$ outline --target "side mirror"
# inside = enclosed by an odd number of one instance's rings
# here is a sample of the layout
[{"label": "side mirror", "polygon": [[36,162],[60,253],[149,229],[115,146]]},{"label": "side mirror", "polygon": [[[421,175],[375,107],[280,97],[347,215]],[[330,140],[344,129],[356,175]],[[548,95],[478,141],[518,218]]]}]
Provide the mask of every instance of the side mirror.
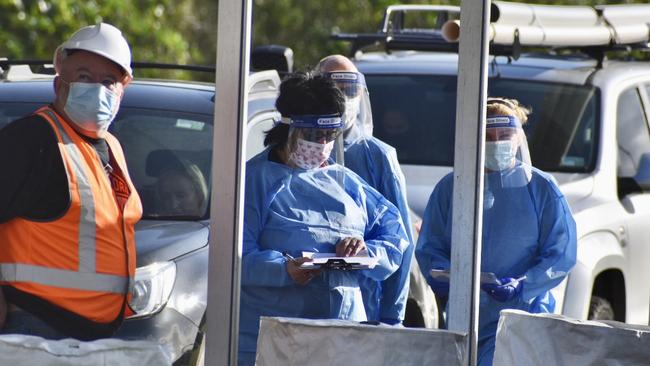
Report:
[{"label": "side mirror", "polygon": [[634,179],[640,188],[644,191],[650,191],[650,153],[645,153],[641,155]]},{"label": "side mirror", "polygon": [[291,48],[279,45],[265,45],[263,46],[259,46],[253,49],[251,55],[251,68],[254,70],[275,70],[282,75],[283,74],[293,72],[293,52]]}]

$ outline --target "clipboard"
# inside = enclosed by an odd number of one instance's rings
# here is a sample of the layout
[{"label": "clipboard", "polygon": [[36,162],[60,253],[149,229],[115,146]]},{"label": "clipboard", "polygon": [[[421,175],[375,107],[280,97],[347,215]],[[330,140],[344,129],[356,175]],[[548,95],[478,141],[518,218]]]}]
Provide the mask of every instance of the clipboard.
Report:
[{"label": "clipboard", "polygon": [[301,264],[300,268],[305,269],[341,270],[349,270],[370,269],[374,268],[378,261],[378,258],[368,256],[367,252],[363,252],[359,255],[350,257],[337,257],[335,253],[323,253],[303,252],[301,256],[310,258],[314,261]]}]

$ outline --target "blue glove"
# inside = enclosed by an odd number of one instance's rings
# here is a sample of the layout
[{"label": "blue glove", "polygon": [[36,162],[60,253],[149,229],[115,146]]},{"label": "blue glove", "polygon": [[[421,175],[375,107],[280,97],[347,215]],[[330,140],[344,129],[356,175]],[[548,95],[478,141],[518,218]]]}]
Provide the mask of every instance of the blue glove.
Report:
[{"label": "blue glove", "polygon": [[481,286],[482,290],[489,294],[491,297],[500,302],[506,302],[511,300],[519,296],[523,289],[523,281],[518,281],[514,278],[508,277],[500,278],[500,282],[504,285],[486,284]]}]

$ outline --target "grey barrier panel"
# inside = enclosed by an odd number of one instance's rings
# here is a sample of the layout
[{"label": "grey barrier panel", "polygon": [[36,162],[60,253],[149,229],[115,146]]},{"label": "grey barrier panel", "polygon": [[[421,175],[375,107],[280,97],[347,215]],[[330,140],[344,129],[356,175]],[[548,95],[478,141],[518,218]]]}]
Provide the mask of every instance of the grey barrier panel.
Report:
[{"label": "grey barrier panel", "polygon": [[611,321],[585,321],[554,314],[532,314],[518,310],[503,310],[498,325],[494,362],[494,366],[517,366],[521,365],[534,366],[589,365],[618,365],[635,366],[648,365],[650,361],[650,327]]},{"label": "grey barrier panel", "polygon": [[466,364],[467,360],[465,349],[466,334],[436,329],[395,327],[386,325],[376,326],[341,320],[317,320],[275,317],[262,317],[258,341],[256,366],[348,365],[364,365],[383,366],[406,365],[430,365],[461,366]]}]

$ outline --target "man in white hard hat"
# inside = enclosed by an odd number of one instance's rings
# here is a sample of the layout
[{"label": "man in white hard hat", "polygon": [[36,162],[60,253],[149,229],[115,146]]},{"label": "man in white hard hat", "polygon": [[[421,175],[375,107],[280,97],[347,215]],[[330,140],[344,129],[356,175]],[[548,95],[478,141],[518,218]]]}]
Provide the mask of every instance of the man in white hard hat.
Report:
[{"label": "man in white hard hat", "polygon": [[54,80],[55,101],[0,130],[0,169],[4,178],[0,181],[0,281],[6,304],[6,319],[0,333],[13,333],[39,336],[49,339],[73,338],[88,340],[111,336],[126,316],[132,314],[128,305],[136,261],[135,256],[134,226],[142,214],[141,202],[129,177],[125,159],[117,139],[107,131],[117,112],[125,89],[132,79],[130,47],[120,31],[112,25],[102,23],[80,29],[55,50],[54,63],[57,74]]}]

